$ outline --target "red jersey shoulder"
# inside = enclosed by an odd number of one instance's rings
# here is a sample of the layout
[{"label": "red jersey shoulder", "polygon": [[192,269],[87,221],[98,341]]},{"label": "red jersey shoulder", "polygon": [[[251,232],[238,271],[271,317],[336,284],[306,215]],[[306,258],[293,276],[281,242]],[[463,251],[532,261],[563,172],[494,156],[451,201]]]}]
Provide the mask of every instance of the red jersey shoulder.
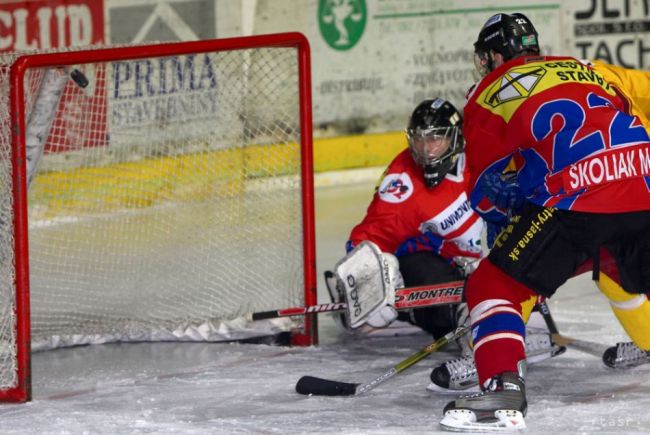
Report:
[{"label": "red jersey shoulder", "polygon": [[380,200],[393,204],[404,202],[415,194],[436,198],[435,202],[444,203],[446,196],[457,194],[458,190],[465,190],[468,176],[464,153],[460,155],[454,167],[439,184],[433,188],[427,188],[424,183],[422,169],[414,162],[408,149],[398,155],[388,167],[384,173],[377,187],[377,195]]},{"label": "red jersey shoulder", "polygon": [[392,161],[384,173],[377,187],[377,196],[382,201],[395,204],[404,202],[412,196],[416,190],[425,189],[424,185],[422,181],[422,170],[414,161],[410,154],[410,149],[405,149]]}]

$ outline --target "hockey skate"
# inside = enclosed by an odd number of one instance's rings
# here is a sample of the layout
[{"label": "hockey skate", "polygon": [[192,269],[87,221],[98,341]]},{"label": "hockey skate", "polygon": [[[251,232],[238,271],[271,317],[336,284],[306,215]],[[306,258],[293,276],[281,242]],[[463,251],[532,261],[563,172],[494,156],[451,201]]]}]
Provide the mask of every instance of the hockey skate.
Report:
[{"label": "hockey skate", "polygon": [[463,396],[447,404],[443,411],[444,416],[440,423],[441,427],[445,430],[459,432],[485,432],[526,429],[524,418],[527,408],[524,382],[517,372],[505,372],[491,379],[485,391],[473,395]]},{"label": "hockey skate", "polygon": [[[460,303],[455,308],[455,313],[456,327],[465,326],[469,329],[470,325],[469,311],[466,303]],[[466,334],[455,341],[461,352],[461,356],[470,356],[473,354],[471,334]]]},{"label": "hockey skate", "polygon": [[450,360],[433,369],[430,376],[431,382],[427,388],[428,391],[435,392],[441,392],[456,393],[462,391],[480,391],[478,384],[478,375],[473,356],[467,356]]},{"label": "hockey skate", "polygon": [[[439,393],[442,392],[454,393],[479,391],[477,370],[474,361],[473,356],[469,355],[464,357],[453,359],[446,362],[433,369],[430,376],[431,382],[427,387],[428,391]],[[555,345],[552,341],[549,333],[545,331],[533,330],[527,330],[526,339],[526,363],[533,364],[545,360],[563,353],[567,348]]]},{"label": "hockey skate", "polygon": [[650,352],[641,349],[632,342],[619,342],[614,346],[607,349],[603,354],[602,358],[605,365],[609,367],[618,369],[634,367],[643,364],[650,363]]}]

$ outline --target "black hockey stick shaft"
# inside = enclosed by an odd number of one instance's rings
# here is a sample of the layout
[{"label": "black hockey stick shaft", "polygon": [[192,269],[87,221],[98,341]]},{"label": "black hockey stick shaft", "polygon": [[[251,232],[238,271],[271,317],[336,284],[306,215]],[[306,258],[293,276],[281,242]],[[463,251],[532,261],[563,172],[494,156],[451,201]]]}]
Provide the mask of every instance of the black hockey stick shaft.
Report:
[{"label": "black hockey stick shaft", "polygon": [[[451,282],[432,285],[400,288],[395,291],[395,306],[396,310],[409,309],[430,306],[457,304],[463,302],[464,281],[453,281]],[[328,303],[303,307],[295,307],[259,312],[251,313],[252,320],[258,320],[283,317],[341,311],[347,309],[347,303]]]},{"label": "black hockey stick shaft", "polygon": [[358,383],[347,383],[310,376],[304,376],[300,378],[296,385],[296,390],[299,394],[310,395],[345,396],[355,396],[363,394],[383,383],[412,366],[450,342],[458,339],[468,332],[468,327],[461,326],[403,360],[396,364],[383,374],[368,382],[362,384]]},{"label": "black hockey stick shaft", "polygon": [[607,346],[597,343],[578,339],[566,336],[560,333],[552,316],[546,300],[537,303],[537,307],[544,319],[551,334],[552,339],[554,343],[560,346],[567,346],[582,352],[599,357],[601,358]]}]

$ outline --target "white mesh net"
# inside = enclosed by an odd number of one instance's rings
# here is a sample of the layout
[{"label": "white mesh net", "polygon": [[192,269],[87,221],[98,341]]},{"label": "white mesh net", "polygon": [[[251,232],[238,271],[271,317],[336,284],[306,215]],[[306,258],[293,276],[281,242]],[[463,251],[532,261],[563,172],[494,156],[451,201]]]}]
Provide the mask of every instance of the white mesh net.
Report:
[{"label": "white mesh net", "polygon": [[[293,328],[300,319],[248,322],[243,316],[248,313],[304,304],[303,217],[297,50],[293,48],[258,48],[79,65],[90,83],[84,90],[70,80],[66,84],[37,171],[28,190],[29,253],[32,344],[35,349],[118,340],[232,340],[275,333]],[[0,311],[0,387],[15,384],[14,254],[13,250],[11,144],[7,66],[0,71],[2,85],[0,127],[0,208]],[[28,69],[25,78],[27,119],[31,113],[45,69]]]}]

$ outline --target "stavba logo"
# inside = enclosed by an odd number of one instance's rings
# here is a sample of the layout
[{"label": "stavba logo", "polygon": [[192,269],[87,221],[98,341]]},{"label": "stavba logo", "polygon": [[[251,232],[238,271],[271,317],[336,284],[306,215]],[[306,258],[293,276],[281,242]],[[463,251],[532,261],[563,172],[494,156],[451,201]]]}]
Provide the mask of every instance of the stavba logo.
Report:
[{"label": "stavba logo", "polygon": [[367,19],[367,10],[365,0],[320,0],[318,10],[319,27],[322,36],[329,46],[337,50],[343,51],[352,48],[359,40],[364,32]]}]

